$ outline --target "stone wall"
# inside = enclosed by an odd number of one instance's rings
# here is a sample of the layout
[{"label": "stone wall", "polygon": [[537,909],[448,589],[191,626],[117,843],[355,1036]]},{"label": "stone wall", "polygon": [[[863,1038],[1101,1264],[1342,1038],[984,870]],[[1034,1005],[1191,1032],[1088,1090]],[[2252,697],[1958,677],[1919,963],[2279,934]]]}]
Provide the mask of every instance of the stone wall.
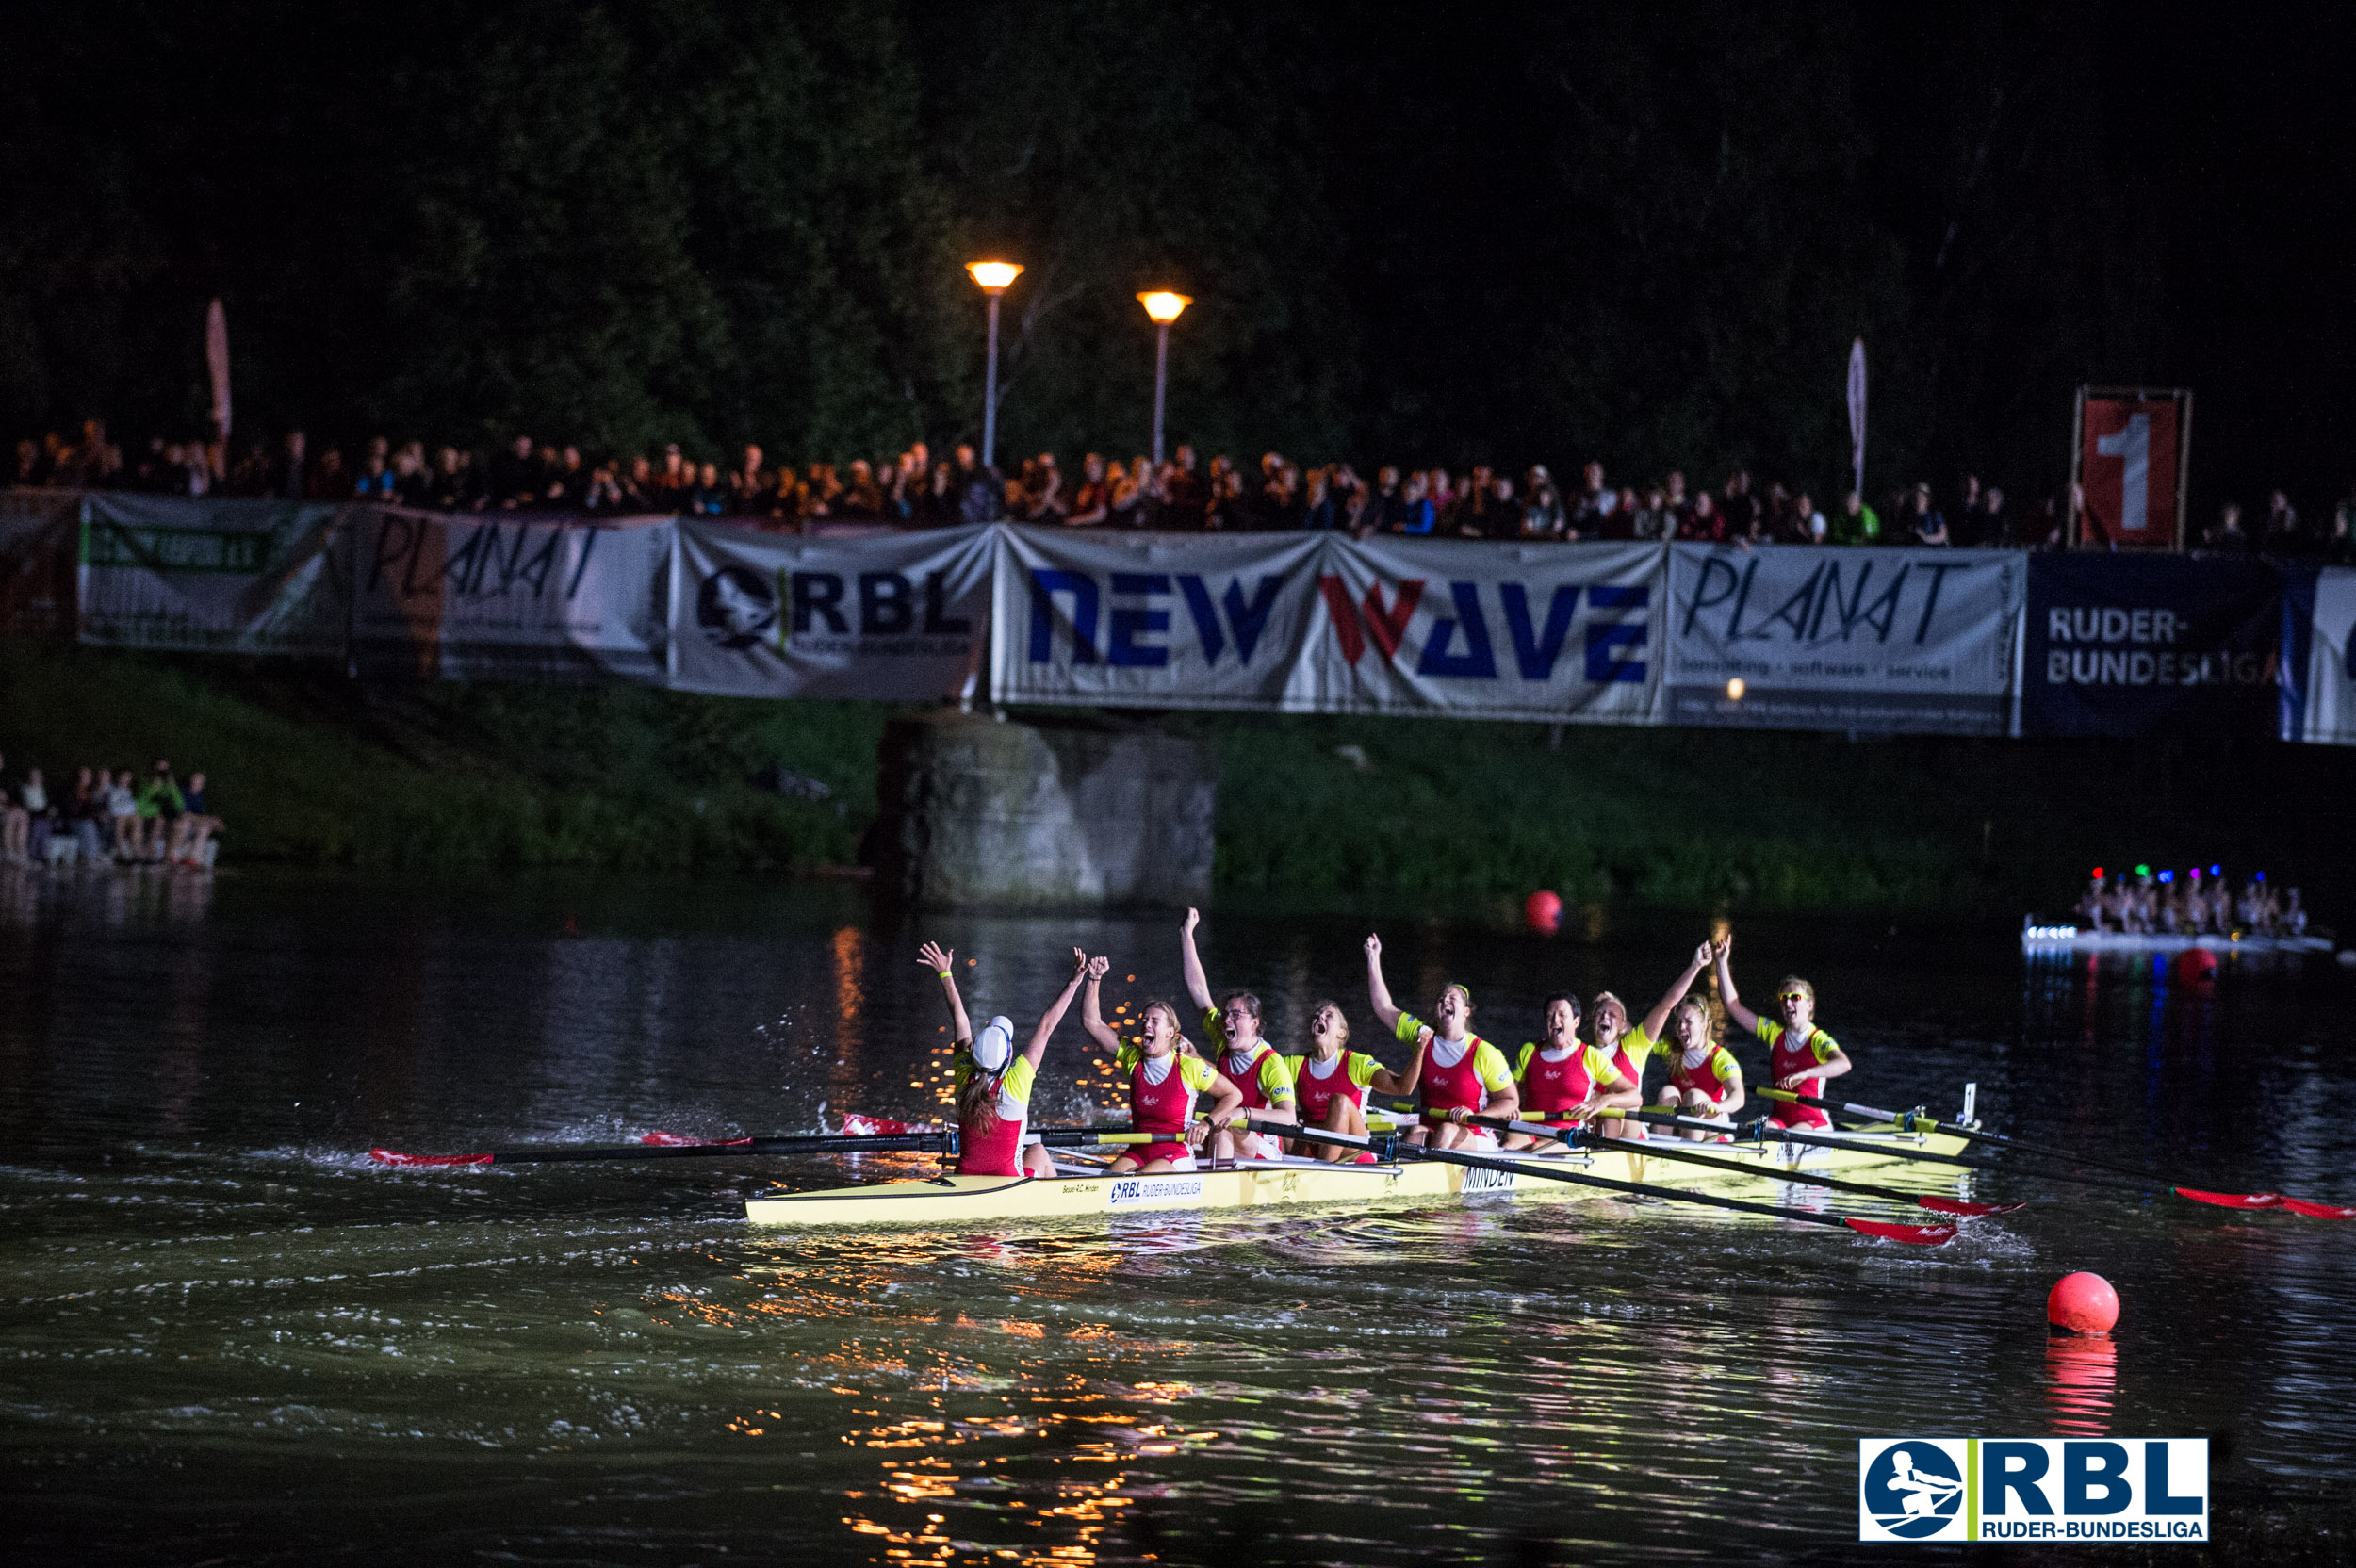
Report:
[{"label": "stone wall", "polygon": [[1054,908],[1207,904],[1213,861],[1216,762],[1207,744],[1108,721],[1061,720],[1020,724],[943,710],[894,719],[880,746],[877,821],[871,849],[879,888],[913,904],[950,907]]}]

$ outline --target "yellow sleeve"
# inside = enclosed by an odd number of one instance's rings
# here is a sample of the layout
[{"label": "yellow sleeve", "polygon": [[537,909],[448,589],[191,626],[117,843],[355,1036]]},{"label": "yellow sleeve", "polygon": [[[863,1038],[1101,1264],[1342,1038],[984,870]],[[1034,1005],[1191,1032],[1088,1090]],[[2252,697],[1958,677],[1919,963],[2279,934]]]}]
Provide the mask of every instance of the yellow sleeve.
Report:
[{"label": "yellow sleeve", "polygon": [[1212,1054],[1222,1055],[1226,1054],[1229,1044],[1223,1026],[1222,1015],[1217,1006],[1205,1008],[1202,1016],[1203,1030],[1206,1038],[1215,1048]]},{"label": "yellow sleeve", "polygon": [[1714,1049],[1710,1064],[1713,1071],[1722,1083],[1738,1083],[1742,1081],[1742,1072],[1739,1063],[1732,1054],[1721,1046]]},{"label": "yellow sleeve", "polygon": [[1114,1054],[1114,1063],[1117,1070],[1123,1072],[1133,1072],[1142,1059],[1142,1049],[1134,1043],[1121,1043]]},{"label": "yellow sleeve", "polygon": [[1219,1074],[1209,1062],[1199,1056],[1188,1055],[1176,1057],[1188,1086],[1199,1093],[1208,1092]]},{"label": "yellow sleeve", "polygon": [[1361,1088],[1370,1086],[1374,1074],[1383,1069],[1377,1059],[1362,1053],[1346,1053],[1345,1069],[1350,1082]]},{"label": "yellow sleeve", "polygon": [[1782,1037],[1782,1026],[1761,1016],[1757,1020],[1754,1032],[1758,1039],[1772,1049]]},{"label": "yellow sleeve", "polygon": [[1474,1070],[1484,1087],[1494,1093],[1513,1086],[1514,1077],[1501,1051],[1485,1040],[1477,1044],[1473,1054]]},{"label": "yellow sleeve", "polygon": [[1017,1103],[1028,1104],[1036,1079],[1036,1069],[1027,1055],[1019,1055],[1010,1062],[1001,1078],[1001,1093]]},{"label": "yellow sleeve", "polygon": [[1412,1047],[1426,1024],[1412,1013],[1402,1012],[1394,1031],[1394,1037],[1399,1042]]},{"label": "yellow sleeve", "polygon": [[1641,1072],[1651,1055],[1659,1047],[1640,1024],[1630,1028],[1620,1043],[1620,1049],[1625,1051],[1630,1063]]},{"label": "yellow sleeve", "polygon": [[1812,1032],[1809,1044],[1814,1059],[1820,1063],[1829,1061],[1834,1054],[1841,1049],[1833,1037],[1820,1029]]},{"label": "yellow sleeve", "polygon": [[1540,1048],[1533,1042],[1526,1042],[1519,1049],[1513,1067],[1513,1075],[1517,1082],[1525,1078],[1530,1062]]},{"label": "yellow sleeve", "polygon": [[1284,1060],[1270,1049],[1262,1054],[1255,1075],[1262,1095],[1271,1103],[1291,1102],[1294,1094],[1292,1074],[1287,1070]]},{"label": "yellow sleeve", "polygon": [[1599,1090],[1619,1076],[1619,1069],[1613,1054],[1596,1046],[1589,1045],[1585,1051],[1585,1067],[1595,1087]]}]

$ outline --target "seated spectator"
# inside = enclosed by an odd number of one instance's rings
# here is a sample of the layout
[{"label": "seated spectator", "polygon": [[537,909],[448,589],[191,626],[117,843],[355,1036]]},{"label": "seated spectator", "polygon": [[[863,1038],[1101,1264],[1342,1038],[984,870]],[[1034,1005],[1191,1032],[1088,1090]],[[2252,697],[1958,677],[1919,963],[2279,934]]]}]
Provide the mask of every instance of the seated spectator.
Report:
[{"label": "seated spectator", "polygon": [[103,830],[106,808],[105,772],[84,765],[78,771],[71,800],[67,808],[69,826],[77,848],[77,858],[84,863],[96,865],[105,855]]},{"label": "seated spectator", "polygon": [[[30,813],[22,803],[10,797],[5,787],[0,787],[0,859],[12,864],[25,864],[30,827]],[[0,758],[0,766],[4,766],[6,758]]]},{"label": "seated spectator", "polygon": [[192,772],[182,794],[183,808],[167,856],[172,863],[203,868],[210,864],[209,853],[214,837],[224,825],[218,817],[208,814],[205,788],[206,776],[202,771]]},{"label": "seated spectator", "polygon": [[51,858],[49,841],[59,813],[48,794],[42,770],[36,766],[27,769],[15,808],[26,820],[23,853],[26,860],[36,867],[46,865]]},{"label": "seated spectator", "polygon": [[139,858],[143,847],[143,831],[134,789],[134,776],[126,769],[116,774],[107,792],[107,851],[117,862],[126,862]]},{"label": "seated spectator", "polygon": [[167,760],[159,760],[155,763],[148,781],[139,789],[134,806],[140,827],[143,859],[161,860],[170,837],[184,810],[184,801]]}]

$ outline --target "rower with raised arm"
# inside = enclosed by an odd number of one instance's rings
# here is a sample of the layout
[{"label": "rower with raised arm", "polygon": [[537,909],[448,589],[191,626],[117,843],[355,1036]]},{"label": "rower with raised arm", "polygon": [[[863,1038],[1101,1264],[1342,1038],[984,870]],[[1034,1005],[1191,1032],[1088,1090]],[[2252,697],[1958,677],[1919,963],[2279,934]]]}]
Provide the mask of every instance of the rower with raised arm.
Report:
[{"label": "rower with raised arm", "polygon": [[[1182,963],[1187,992],[1201,1017],[1206,1038],[1212,1043],[1214,1065],[1240,1091],[1245,1114],[1261,1121],[1296,1121],[1294,1086],[1283,1057],[1261,1037],[1262,1009],[1258,997],[1250,991],[1236,990],[1216,1003],[1196,945],[1195,931],[1200,920],[1199,910],[1189,906],[1182,925]],[[1284,1152],[1276,1138],[1257,1132],[1240,1131],[1235,1135],[1238,1158],[1275,1159]]]},{"label": "rower with raised arm", "polygon": [[[1612,991],[1598,991],[1590,1009],[1595,1047],[1608,1055],[1617,1075],[1637,1088],[1640,1105],[1643,1100],[1643,1076],[1647,1058],[1658,1046],[1642,1029],[1630,1027],[1625,1004]],[[1642,1122],[1621,1118],[1601,1119],[1599,1129],[1605,1135],[1642,1141],[1649,1135]]]},{"label": "rower with raised arm", "polygon": [[[1340,1004],[1330,1000],[1317,1003],[1311,1018],[1312,1049],[1307,1056],[1284,1058],[1292,1078],[1300,1124],[1364,1137],[1368,1132],[1365,1112],[1367,1091],[1401,1098],[1415,1094],[1432,1035],[1429,1028],[1419,1032],[1415,1050],[1404,1073],[1393,1074],[1372,1056],[1348,1049],[1349,1027]],[[1293,1139],[1286,1152],[1336,1164],[1349,1159],[1370,1164],[1376,1156],[1336,1145]]]},{"label": "rower with raised arm", "polygon": [[[1611,1050],[1584,1043],[1579,1037],[1580,1011],[1577,998],[1563,993],[1547,999],[1544,1008],[1545,1041],[1523,1044],[1514,1068],[1523,1119],[1581,1126],[1601,1108],[1636,1108],[1643,1100],[1636,1082],[1622,1073]],[[1539,1149],[1549,1153],[1562,1149],[1562,1143],[1514,1133],[1502,1139],[1502,1147],[1509,1150]]]},{"label": "rower with raised arm", "polygon": [[[1721,999],[1728,1018],[1738,1027],[1771,1047],[1770,1076],[1775,1087],[1819,1098],[1825,1081],[1848,1073],[1853,1064],[1843,1050],[1814,1022],[1815,998],[1811,983],[1797,976],[1786,976],[1776,987],[1776,1003],[1783,1021],[1779,1023],[1759,1017],[1742,1004],[1730,972],[1731,933],[1717,939],[1713,951]],[[1834,1123],[1820,1108],[1777,1100],[1768,1120],[1778,1126],[1830,1130]]]},{"label": "rower with raised arm", "polygon": [[[1518,1114],[1520,1102],[1513,1074],[1500,1050],[1468,1031],[1473,1005],[1468,988],[1458,982],[1444,986],[1432,1007],[1432,1039],[1426,1052],[1418,1091],[1422,1122],[1409,1133],[1408,1141],[1443,1149],[1494,1145],[1494,1138],[1467,1125],[1469,1117],[1477,1114],[1512,1119]],[[1370,1001],[1377,1017],[1399,1043],[1419,1042],[1427,1025],[1395,1005],[1382,970],[1380,935],[1369,935],[1365,943]]]},{"label": "rower with raised arm", "polygon": [[[1711,1023],[1706,1003],[1697,995],[1687,994],[1675,1003],[1668,1017],[1668,1080],[1659,1095],[1659,1104],[1692,1119],[1711,1121],[1731,1128],[1733,1115],[1743,1107],[1747,1098],[1739,1063],[1731,1052],[1711,1038]],[[1700,1142],[1711,1135],[1695,1129],[1683,1129],[1680,1134],[1687,1141]],[[1711,945],[1704,943],[1700,956],[1706,963],[1712,956]],[[1727,1141],[1727,1135],[1718,1135],[1718,1141]]]},{"label": "rower with raised arm", "polygon": [[943,988],[956,1036],[953,1070],[959,1131],[959,1174],[1049,1177],[1055,1171],[1044,1147],[1023,1142],[1038,1069],[1051,1037],[1077,993],[1089,962],[1087,956],[1075,947],[1073,975],[1044,1013],[1021,1056],[1014,1055],[1014,1023],[1004,1015],[993,1017],[977,1036],[973,1033],[954,975],[954,952],[928,940],[920,950],[921,960],[935,972]]},{"label": "rower with raised arm", "polygon": [[[1621,1048],[1631,1055],[1637,1067],[1633,1078],[1641,1074],[1643,1058],[1662,1048],[1671,1016],[1686,1001],[1696,979],[1711,961],[1713,951],[1709,941],[1702,942],[1677,978],[1642,1020],[1626,1036]],[[1681,1103],[1683,1091],[1673,1085],[1658,1095],[1656,1102],[1663,1106]],[[1707,1040],[1707,1010],[1702,1013],[1700,1039]],[[1602,1004],[1598,999],[1598,1030],[1600,1034]]]},{"label": "rower with raised arm", "polygon": [[[1177,1009],[1164,999],[1151,999],[1143,1006],[1137,1041],[1125,1043],[1101,1015],[1101,984],[1109,961],[1099,956],[1087,966],[1083,1021],[1086,1029],[1128,1080],[1132,1126],[1154,1140],[1120,1155],[1110,1166],[1112,1172],[1151,1174],[1196,1169],[1195,1152],[1208,1142],[1213,1159],[1233,1159],[1234,1145],[1229,1124],[1241,1115],[1242,1096],[1236,1086],[1201,1056],[1184,1050]],[[1213,1098],[1212,1111],[1198,1119],[1193,1112],[1197,1095],[1206,1093]]]}]

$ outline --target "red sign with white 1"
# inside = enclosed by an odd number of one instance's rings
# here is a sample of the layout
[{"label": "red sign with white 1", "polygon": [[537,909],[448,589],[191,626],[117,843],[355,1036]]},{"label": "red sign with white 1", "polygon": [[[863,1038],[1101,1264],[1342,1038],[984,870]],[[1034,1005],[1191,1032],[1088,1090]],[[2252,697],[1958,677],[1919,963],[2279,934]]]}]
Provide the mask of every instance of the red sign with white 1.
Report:
[{"label": "red sign with white 1", "polygon": [[2081,393],[2077,468],[2083,499],[2077,540],[2082,547],[2168,549],[2179,547],[2184,433],[2189,395],[2181,392],[2111,393],[2087,390]]}]

